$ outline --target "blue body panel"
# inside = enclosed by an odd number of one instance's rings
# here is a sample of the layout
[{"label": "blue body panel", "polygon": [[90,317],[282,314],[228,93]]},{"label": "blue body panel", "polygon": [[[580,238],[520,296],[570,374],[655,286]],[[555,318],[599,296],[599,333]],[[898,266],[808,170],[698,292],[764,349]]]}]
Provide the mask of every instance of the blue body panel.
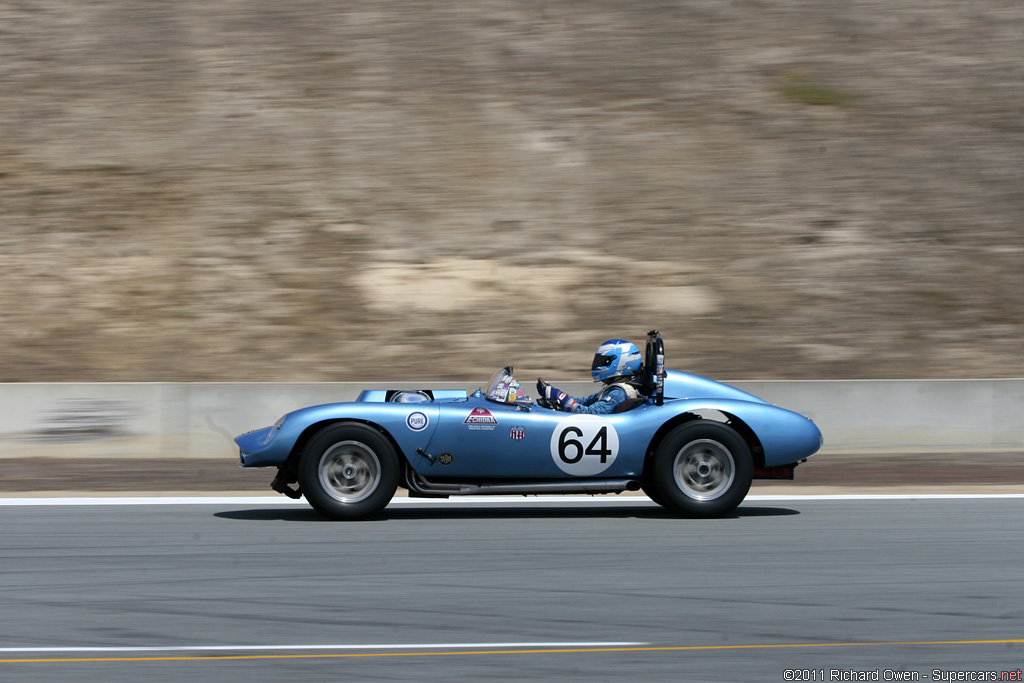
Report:
[{"label": "blue body panel", "polygon": [[689,373],[671,370],[666,370],[664,382],[664,394],[666,398],[683,398],[726,399],[766,404],[763,399],[726,384],[701,376]]},{"label": "blue body panel", "polygon": [[[297,441],[306,429],[313,425],[347,419],[375,424],[389,433],[406,457],[414,455],[417,448],[425,447],[436,425],[441,402],[436,401],[414,404],[367,402],[334,403],[308,407],[286,414],[273,434],[268,434],[264,429],[235,438],[241,452],[241,464],[245,467],[263,467],[280,465],[287,459]],[[426,416],[426,426],[416,431],[407,426],[407,422],[414,413]]]},{"label": "blue body panel", "polygon": [[665,379],[665,402],[659,407],[652,401],[623,413],[600,416],[567,414],[535,406],[529,408],[492,402],[477,394],[467,397],[464,392],[436,391],[432,401],[417,403],[384,403],[386,391],[364,391],[356,402],[319,405],[289,413],[274,426],[236,437],[244,468],[283,465],[304,432],[312,426],[344,419],[374,424],[388,433],[415,471],[426,476],[462,479],[559,479],[585,477],[639,477],[651,441],[663,425],[682,414],[698,411],[718,411],[746,422],[763,446],[766,468],[786,465],[813,455],[822,446],[821,433],[809,419],[727,385],[689,373],[667,371]]}]

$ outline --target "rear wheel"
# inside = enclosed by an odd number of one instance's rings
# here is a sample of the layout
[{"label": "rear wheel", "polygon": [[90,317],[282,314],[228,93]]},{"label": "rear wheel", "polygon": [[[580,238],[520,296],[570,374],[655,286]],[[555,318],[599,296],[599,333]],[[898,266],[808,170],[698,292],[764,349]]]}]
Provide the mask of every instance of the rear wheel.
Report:
[{"label": "rear wheel", "polygon": [[740,504],[749,490],[753,476],[753,461],[748,445],[733,429],[721,423],[701,420],[688,423],[676,428],[663,440],[656,451],[653,465],[655,482],[661,500],[656,501],[675,511],[690,517],[716,517],[726,514]]},{"label": "rear wheel", "polygon": [[389,441],[374,428],[359,423],[342,423],[328,426],[315,435],[305,448],[300,460],[298,476],[301,489],[308,502],[321,514],[336,519],[359,519],[380,511],[389,503],[397,488],[399,473],[398,457]]}]

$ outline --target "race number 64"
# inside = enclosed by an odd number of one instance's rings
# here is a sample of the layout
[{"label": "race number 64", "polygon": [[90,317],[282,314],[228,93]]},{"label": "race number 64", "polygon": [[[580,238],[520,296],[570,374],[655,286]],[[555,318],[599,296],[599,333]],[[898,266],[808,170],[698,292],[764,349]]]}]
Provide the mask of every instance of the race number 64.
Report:
[{"label": "race number 64", "polygon": [[619,450],[618,436],[613,426],[599,418],[589,420],[577,418],[561,421],[556,427],[552,435],[551,452],[555,464],[565,473],[576,476],[590,476],[604,471],[614,462]]}]

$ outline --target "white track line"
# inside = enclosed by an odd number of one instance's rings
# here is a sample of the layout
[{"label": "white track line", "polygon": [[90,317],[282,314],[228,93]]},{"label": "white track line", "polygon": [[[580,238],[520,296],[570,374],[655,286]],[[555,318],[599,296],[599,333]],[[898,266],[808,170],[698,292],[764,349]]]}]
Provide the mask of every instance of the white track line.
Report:
[{"label": "white track line", "polygon": [[0,498],[0,506],[129,506],[152,505],[254,505],[259,506],[306,505],[305,501],[300,500],[296,501],[283,496],[210,496],[167,497],[155,496],[144,497],[132,496],[122,497],[66,497]]},{"label": "white track line", "polygon": [[1024,498],[1024,493],[941,493],[935,494],[909,493],[907,494],[764,494],[753,495],[745,497],[745,502],[800,501],[825,501],[912,500],[962,500],[985,499],[1019,499]]},{"label": "white track line", "polygon": [[274,645],[207,645],[185,646],[89,647],[77,646],[62,647],[58,646],[44,647],[0,647],[0,654],[77,653],[123,653],[170,652],[249,651],[265,651],[324,650],[338,651],[369,650],[434,650],[536,648],[579,648],[640,647],[650,644],[639,642],[495,642],[491,643],[479,643],[375,644],[316,644]]},{"label": "white track line", "polygon": [[[202,505],[307,506],[304,500],[297,501],[281,496],[215,496],[163,497],[159,496],[139,497],[66,497],[0,498],[0,506],[129,506],[152,505]],[[555,504],[592,505],[655,505],[644,496],[621,496],[617,497],[552,495],[548,496],[469,496],[446,499],[394,498],[389,506],[419,506],[510,505],[539,506]],[[1024,499],[1024,493],[958,493],[910,494],[759,494],[746,496],[745,503],[774,502],[938,500],[1019,499]]]}]

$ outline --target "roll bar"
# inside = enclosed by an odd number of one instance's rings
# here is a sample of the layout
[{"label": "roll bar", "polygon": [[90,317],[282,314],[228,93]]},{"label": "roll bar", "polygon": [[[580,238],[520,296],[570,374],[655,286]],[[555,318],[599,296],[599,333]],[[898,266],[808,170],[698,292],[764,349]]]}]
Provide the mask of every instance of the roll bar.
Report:
[{"label": "roll bar", "polygon": [[652,330],[648,333],[645,357],[640,392],[646,396],[654,396],[656,405],[663,405],[665,367],[664,362],[664,344],[658,330]]}]

